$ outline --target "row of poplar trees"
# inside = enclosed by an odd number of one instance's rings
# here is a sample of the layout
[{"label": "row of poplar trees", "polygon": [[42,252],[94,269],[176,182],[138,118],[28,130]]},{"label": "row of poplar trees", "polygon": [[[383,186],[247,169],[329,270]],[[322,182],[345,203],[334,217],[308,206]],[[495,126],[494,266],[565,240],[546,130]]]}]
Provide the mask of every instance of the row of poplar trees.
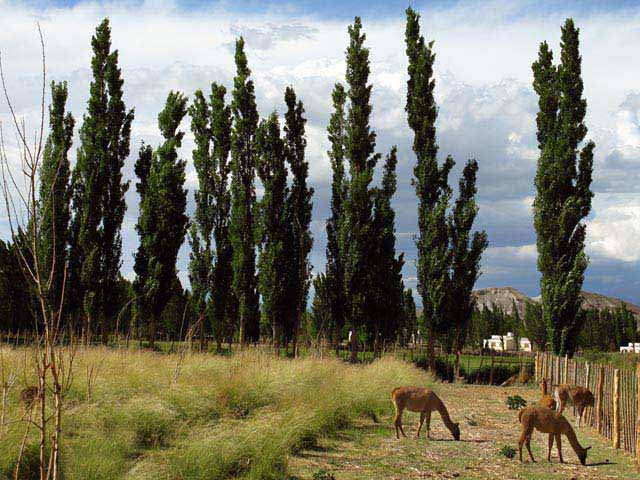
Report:
[{"label": "row of poplar trees", "polygon": [[[395,340],[416,331],[407,308],[415,309],[411,290],[404,291],[401,272],[404,262],[403,255],[395,256],[395,215],[390,203],[396,189],[397,150],[394,145],[385,159],[380,187],[371,187],[375,168],[382,155],[376,152],[376,136],[369,123],[372,107],[370,101],[372,87],[369,83],[369,51],[364,45],[365,38],[360,18],[356,17],[354,24],[349,27],[350,42],[346,54],[347,59],[346,87],[337,83],[333,92],[333,111],[328,130],[331,147],[329,154],[333,171],[331,217],[327,223],[327,273],[316,282],[316,296],[320,290],[327,297],[336,343],[345,325],[350,329],[352,361],[357,358],[359,343],[363,338],[373,342],[374,351],[379,351],[384,341]],[[479,261],[487,243],[486,232],[471,232],[477,212],[475,200],[478,163],[474,160],[467,161],[459,185],[459,195],[451,209],[452,190],[448,183],[448,175],[455,162],[449,156],[441,166],[438,162],[435,125],[437,113],[433,92],[435,85],[433,70],[435,55],[420,33],[419,15],[411,9],[407,9],[406,50],[408,58],[408,72],[406,112],[409,125],[414,133],[413,150],[416,156],[413,181],[418,199],[418,223],[417,250],[418,292],[423,302],[423,316],[420,323],[429,342],[430,366],[434,368],[436,338],[451,337],[457,352],[463,344],[473,308],[472,289],[479,274]]]},{"label": "row of poplar trees", "polygon": [[[187,236],[191,247],[189,270],[192,308],[198,318],[189,328],[203,343],[210,332],[218,345],[235,339],[244,344],[269,336],[277,349],[292,342],[297,352],[311,279],[309,256],[313,241],[310,231],[313,189],[308,185],[304,106],[290,86],[286,90],[283,128],[276,112],[260,120],[242,38],[236,42],[236,70],[230,104],[224,87],[214,82],[208,95],[197,90],[191,103],[180,92],[170,92],[157,122],[164,141],[155,148],[142,144],[135,165],[136,189],[140,199],[137,229],[140,239],[134,266],[136,277],[125,306],[134,308],[138,336],[146,334],[152,347],[157,337],[157,324],[176,286],[176,255]],[[438,163],[433,44],[420,35],[419,14],[408,8],[405,37],[408,66],[406,109],[416,159],[413,182],[418,202],[417,277],[424,312],[417,322],[412,292],[402,282],[403,254],[396,255],[395,214],[390,204],[396,191],[397,148],[393,147],[385,158],[379,187],[371,186],[381,155],[376,152],[376,133],[370,128],[371,94],[369,55],[360,17],[348,28],[350,40],[346,53],[346,85],[336,84],[332,96],[334,109],[328,125],[332,179],[331,217],[327,221],[326,273],[316,276],[314,310],[325,310],[319,330],[338,345],[349,331],[354,361],[362,341],[380,351],[386,342],[406,340],[420,328],[428,340],[429,364],[434,367],[437,338],[458,353],[464,344],[474,306],[471,292],[479,274],[480,258],[487,245],[487,233],[472,231],[478,209],[475,200],[478,163],[470,159],[463,169],[454,203],[448,177],[455,163],[450,156]],[[43,267],[57,265],[48,285],[53,299],[65,289],[64,318],[88,339],[97,332],[106,343],[122,314],[121,229],[129,186],[121,173],[128,154],[134,111],[126,109],[117,51],[112,51],[109,22],[104,20],[93,37],[92,80],[74,169],[68,160],[76,120],[65,109],[68,92],[66,83],[51,83],[50,130],[40,174],[40,204]],[[554,352],[573,352],[581,323],[580,292],[587,261],[584,251],[585,225],[580,221],[590,212],[593,142],[577,151],[586,134],[577,30],[569,19],[563,28],[561,64],[556,67],[546,42],[541,45],[538,61],[533,65],[534,87],[539,96],[538,139],[540,150],[534,207],[545,323]],[[179,126],[188,114],[195,143],[192,157],[198,180],[193,218],[186,216],[185,161],[178,156],[184,135]],[[265,190],[258,201],[255,184],[258,178]],[[2,243],[2,257],[9,257],[9,247]]]},{"label": "row of poplar trees", "polygon": [[[202,345],[210,332],[220,348],[223,341],[255,342],[261,335],[270,337],[277,349],[292,342],[296,352],[311,279],[309,255],[313,242],[310,232],[313,190],[308,184],[304,106],[290,86],[285,92],[284,127],[276,112],[260,120],[242,37],[235,44],[236,73],[230,103],[226,103],[226,88],[214,82],[209,93],[195,92],[192,102],[180,92],[170,92],[157,122],[164,141],[155,148],[142,143],[135,166],[140,204],[136,229],[140,239],[134,266],[136,277],[125,307],[133,307],[137,337],[146,335],[152,347],[156,340],[160,319],[175,288],[177,254],[187,236],[191,248],[189,268],[191,306],[197,316],[190,335],[199,335]],[[40,199],[44,225],[41,234],[47,257],[56,256],[57,273],[50,293],[56,296],[65,287],[65,318],[88,339],[98,331],[105,343],[121,319],[121,226],[126,209],[125,195],[130,187],[121,174],[129,149],[133,110],[126,109],[117,51],[111,51],[110,24],[105,19],[93,38],[92,80],[87,112],[83,119],[75,168],[71,171],[68,154],[72,146],[74,119],[65,109],[67,85],[53,83],[49,136],[42,169]],[[353,360],[362,342],[371,344],[378,353],[387,342],[406,341],[419,329],[412,290],[405,290],[402,278],[403,254],[396,255],[395,214],[390,204],[396,191],[397,150],[395,145],[385,158],[380,186],[371,185],[381,155],[375,152],[377,136],[370,126],[369,52],[359,17],[349,29],[346,86],[337,83],[333,92],[334,111],[327,128],[333,173],[331,215],[327,222],[327,268],[315,281],[316,295],[330,313],[321,330],[337,344],[350,332]],[[455,346],[461,347],[473,306],[470,292],[478,275],[479,261],[487,242],[485,232],[470,233],[478,209],[475,204],[477,163],[469,160],[460,179],[459,197],[451,210],[448,175],[455,162],[449,157],[441,167],[437,160],[432,44],[426,44],[419,32],[418,14],[408,9],[406,38],[409,72],[406,112],[415,135],[413,149],[417,158],[414,183],[419,202],[418,288],[424,307],[424,325],[432,354],[435,336],[455,332]],[[198,180],[193,218],[186,216],[185,161],[178,157],[184,135],[179,126],[188,114],[195,143],[192,157]],[[258,177],[265,191],[261,199],[256,198],[255,183]]]},{"label": "row of poplar trees", "polygon": [[[230,105],[225,102],[226,89],[214,82],[209,96],[198,90],[190,106],[185,95],[171,91],[157,121],[163,140],[155,149],[143,143],[135,163],[136,189],[140,199],[137,231],[140,239],[134,266],[136,277],[124,307],[134,309],[136,335],[147,337],[152,348],[156,340],[159,321],[176,288],[176,258],[187,234],[191,248],[189,267],[192,306],[197,318],[190,335],[199,334],[202,344],[207,334],[212,332],[219,348],[223,341],[254,342],[267,331],[277,345],[299,342],[301,316],[306,309],[311,267],[308,258],[312,245],[310,230],[313,189],[308,186],[304,108],[292,88],[286,88],[284,136],[276,112],[260,122],[253,87],[241,37],[236,43],[236,74]],[[127,110],[123,100],[123,86],[117,51],[111,51],[111,30],[107,19],[98,26],[92,41],[93,52],[90,97],[79,136],[80,141],[75,168],[71,170],[69,159],[75,120],[65,109],[68,92],[66,83],[51,83],[50,129],[40,173],[39,212],[43,219],[40,233],[43,255],[42,266],[55,265],[55,278],[51,278],[49,292],[54,299],[65,289],[64,318],[70,331],[81,331],[87,341],[98,332],[104,343],[117,328],[123,312],[121,266],[122,247],[121,228],[126,209],[125,196],[130,184],[123,180],[122,171],[129,149],[133,110]],[[187,113],[191,118],[191,127],[195,140],[193,159],[199,186],[195,193],[195,213],[190,220],[186,214],[185,163],[178,155],[184,135],[179,126]],[[12,264],[13,246],[2,243],[3,266]],[[266,189],[263,198],[257,202],[255,188],[256,174]],[[291,173],[292,185],[287,185],[288,167]]]}]

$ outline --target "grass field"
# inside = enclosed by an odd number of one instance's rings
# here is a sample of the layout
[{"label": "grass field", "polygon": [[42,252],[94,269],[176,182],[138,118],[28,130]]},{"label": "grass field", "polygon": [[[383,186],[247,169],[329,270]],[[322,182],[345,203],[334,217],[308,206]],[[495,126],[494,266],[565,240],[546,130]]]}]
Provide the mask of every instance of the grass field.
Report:
[{"label": "grass field", "polygon": [[508,388],[481,386],[439,384],[434,387],[448,406],[453,421],[460,422],[461,442],[455,442],[440,420],[438,413],[432,415],[432,439],[415,438],[419,414],[405,413],[403,421],[408,438],[395,439],[391,415],[381,417],[377,423],[365,419],[333,438],[323,439],[316,447],[305,450],[294,456],[290,463],[292,474],[299,479],[312,479],[317,472],[326,472],[337,480],[410,479],[594,479],[626,479],[639,478],[632,456],[611,448],[610,443],[590,430],[583,429],[577,433],[582,446],[592,445],[586,466],[581,466],[567,441],[563,436],[564,466],[558,463],[557,453],[554,446],[551,465],[546,460],[546,436],[538,432],[533,434],[532,449],[537,463],[520,463],[517,456],[510,460],[499,453],[505,445],[516,449],[520,430],[515,411],[508,410],[505,401],[508,395],[519,394],[530,402],[537,400],[537,390],[522,387]]},{"label": "grass field", "polygon": [[[222,356],[187,354],[181,362],[179,355],[93,348],[77,353],[74,379],[66,401],[62,463],[64,479],[282,479],[327,480],[404,478],[632,478],[635,471],[631,458],[606,446],[605,442],[586,432],[580,432],[581,442],[595,445],[588,461],[607,464],[580,468],[565,441],[565,459],[572,463],[566,466],[544,462],[542,434],[535,434],[534,451],[541,463],[521,465],[497,454],[502,445],[516,446],[518,431],[514,412],[508,410],[503,400],[514,391],[529,399],[535,398],[535,390],[434,384],[425,372],[397,359],[388,358],[356,367],[335,359],[280,360],[258,352]],[[433,440],[410,438],[396,441],[391,426],[392,406],[388,396],[392,387],[403,384],[432,385],[441,394],[455,421],[461,421],[462,442],[453,442],[435,413],[432,422]],[[11,478],[25,423],[14,421],[20,414],[17,400],[19,389],[33,382],[33,371],[24,350],[4,348],[0,360],[17,374],[18,384],[9,392],[7,417],[9,424],[0,435],[0,478]],[[36,478],[34,468],[37,462],[36,437],[32,430],[21,478]],[[408,436],[418,418],[416,414],[407,413],[404,420]],[[88,398],[88,375],[93,367],[97,377],[92,396]]]},{"label": "grass field", "polygon": [[[75,363],[75,376],[66,400],[62,460],[64,479],[221,479],[225,478],[270,479],[287,478],[289,454],[313,445],[323,436],[330,436],[364,418],[375,419],[389,412],[389,386],[403,383],[426,384],[430,380],[425,373],[403,362],[389,359],[362,366],[352,366],[335,359],[283,360],[255,352],[227,357],[208,355],[188,354],[181,363],[179,356],[137,351],[92,349],[79,351]],[[19,384],[10,391],[7,416],[10,423],[0,437],[0,478],[11,478],[24,429],[24,422],[13,422],[21,415],[17,399],[21,387],[35,383],[29,355],[22,350],[4,348],[1,359],[7,369],[13,367]],[[33,427],[21,478],[34,478],[37,460],[36,433]],[[88,398],[88,373],[92,368],[98,373],[92,396]]]}]

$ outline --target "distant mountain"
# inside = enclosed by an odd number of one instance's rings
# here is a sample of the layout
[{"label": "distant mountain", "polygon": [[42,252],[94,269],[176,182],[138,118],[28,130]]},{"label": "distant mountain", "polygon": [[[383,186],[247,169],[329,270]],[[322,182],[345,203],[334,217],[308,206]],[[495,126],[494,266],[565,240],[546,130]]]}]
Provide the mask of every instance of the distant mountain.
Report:
[{"label": "distant mountain", "polygon": [[489,287],[472,292],[476,302],[476,308],[480,310],[485,309],[492,311],[497,307],[504,312],[510,315],[514,313],[514,304],[521,318],[524,317],[525,303],[534,301],[523,293],[511,287]]},{"label": "distant mountain", "polygon": [[[523,293],[511,287],[491,287],[474,291],[473,294],[476,300],[477,309],[487,308],[492,311],[496,306],[508,314],[513,314],[514,304],[521,318],[524,314],[525,306],[526,302],[540,302],[540,297],[529,297]],[[619,308],[623,302],[629,310],[640,320],[640,307],[631,303],[612,297],[590,292],[583,291],[582,295],[584,300],[583,305],[586,309],[594,309],[599,310]]]}]

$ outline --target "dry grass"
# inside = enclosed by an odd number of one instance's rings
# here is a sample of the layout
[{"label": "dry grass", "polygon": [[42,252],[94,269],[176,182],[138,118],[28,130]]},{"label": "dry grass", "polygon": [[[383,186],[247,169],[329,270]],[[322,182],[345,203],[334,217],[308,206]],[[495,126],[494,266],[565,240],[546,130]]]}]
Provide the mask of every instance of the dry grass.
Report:
[{"label": "dry grass", "polygon": [[[162,479],[245,479],[312,480],[323,469],[333,474],[336,480],[430,478],[570,478],[585,479],[632,478],[636,471],[629,456],[611,449],[605,441],[583,430],[578,433],[582,444],[593,445],[587,462],[601,465],[581,467],[564,441],[566,465],[546,463],[545,438],[536,432],[532,443],[538,464],[523,464],[498,455],[504,444],[516,447],[519,430],[515,412],[507,409],[505,397],[517,394],[532,402],[539,393],[534,389],[438,385],[434,386],[449,408],[454,421],[460,421],[463,441],[454,443],[436,413],[432,416],[432,440],[408,438],[396,441],[391,424],[393,409],[389,396],[392,388],[404,384],[425,385],[432,383],[425,373],[404,362],[388,359],[356,367],[334,359],[279,360],[267,354],[248,352],[228,357],[187,353],[176,381],[174,376],[180,356],[146,352],[94,348],[77,353],[74,382],[67,396],[64,428],[62,466],[65,480]],[[24,350],[3,348],[0,360],[16,373],[18,381],[9,394],[7,420],[13,422],[19,415],[18,396],[20,388],[35,381],[34,371]],[[24,424],[11,423],[0,436],[0,479],[10,478]],[[22,473],[28,479],[37,456],[35,434],[31,439]],[[418,415],[407,412],[404,418],[407,434],[415,431]],[[90,382],[93,392],[87,398]]]},{"label": "dry grass", "polygon": [[[184,358],[177,381],[174,376],[180,356],[146,352],[92,348],[78,353],[73,384],[66,398],[62,466],[65,479],[169,478],[212,479],[236,477],[251,478],[287,478],[288,460],[291,453],[316,444],[319,438],[331,436],[362,418],[374,419],[390,411],[389,386],[404,383],[424,384],[430,380],[425,373],[400,361],[386,359],[367,366],[354,367],[337,360],[284,360],[254,351],[227,357],[189,354]],[[0,478],[9,478],[17,455],[18,441],[24,430],[24,423],[11,423],[0,438]],[[5,349],[1,358],[17,372],[20,383],[30,384],[35,375],[24,350]],[[19,417],[18,386],[10,392],[7,417],[11,422]],[[23,472],[27,475],[36,438],[32,436]]]}]

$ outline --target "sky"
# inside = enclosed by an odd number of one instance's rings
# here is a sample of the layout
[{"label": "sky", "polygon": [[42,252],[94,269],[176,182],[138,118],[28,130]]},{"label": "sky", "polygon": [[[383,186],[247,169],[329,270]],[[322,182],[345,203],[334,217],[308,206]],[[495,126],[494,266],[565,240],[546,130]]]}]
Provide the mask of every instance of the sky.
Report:
[{"label": "sky", "polygon": [[[307,117],[307,158],[310,164],[310,183],[315,189],[312,230],[314,241],[311,260],[315,273],[325,270],[325,221],[329,215],[331,169],[326,153],[329,147],[326,130],[331,112],[331,91],[335,82],[344,82],[347,28],[355,15],[361,15],[371,54],[372,126],[377,134],[377,151],[384,155],[394,144],[398,146],[398,191],[394,201],[398,251],[405,252],[404,280],[407,287],[416,288],[414,237],[417,229],[417,203],[411,180],[415,158],[411,150],[412,135],[404,111],[407,78],[404,45],[405,2],[372,0],[206,2],[161,0],[120,2],[54,1],[49,2],[0,0],[0,49],[8,90],[15,108],[33,134],[37,129],[42,79],[36,22],[40,23],[45,38],[47,80],[67,80],[70,92],[68,106],[80,126],[88,97],[91,58],[90,37],[104,16],[111,19],[113,48],[118,49],[127,106],[135,109],[130,156],[125,167],[125,178],[133,182],[127,196],[128,209],[123,226],[123,276],[133,279],[133,255],[139,243],[134,229],[139,209],[133,167],[140,142],[156,145],[161,141],[156,119],[170,90],[179,90],[191,96],[198,88],[207,92],[213,80],[231,89],[234,72],[233,51],[235,38],[244,36],[261,116],[284,111],[284,89],[291,84],[305,105]],[[583,288],[640,304],[640,67],[637,57],[640,43],[640,3],[625,1],[600,2],[488,1],[415,2],[411,5],[420,12],[422,33],[434,42],[439,160],[450,154],[457,163],[449,181],[456,186],[463,165],[470,157],[479,160],[478,193],[479,213],[475,228],[487,230],[490,245],[482,259],[482,273],[476,287],[512,286],[531,296],[540,294],[531,206],[535,193],[533,182],[538,154],[535,136],[537,99],[533,91],[531,65],[536,58],[540,42],[547,40],[558,59],[560,27],[567,17],[573,17],[580,30],[589,138],[596,142],[592,212],[587,219],[587,251],[590,261]],[[193,140],[186,117],[181,126],[187,133],[180,156],[188,161],[187,182],[190,213],[197,181],[191,158]],[[5,99],[0,99],[0,120],[4,125],[9,161],[18,162]],[[178,260],[179,276],[187,286],[188,246],[186,241]],[[0,212],[0,238],[10,235],[5,211]],[[77,131],[72,156],[78,145]]]}]

